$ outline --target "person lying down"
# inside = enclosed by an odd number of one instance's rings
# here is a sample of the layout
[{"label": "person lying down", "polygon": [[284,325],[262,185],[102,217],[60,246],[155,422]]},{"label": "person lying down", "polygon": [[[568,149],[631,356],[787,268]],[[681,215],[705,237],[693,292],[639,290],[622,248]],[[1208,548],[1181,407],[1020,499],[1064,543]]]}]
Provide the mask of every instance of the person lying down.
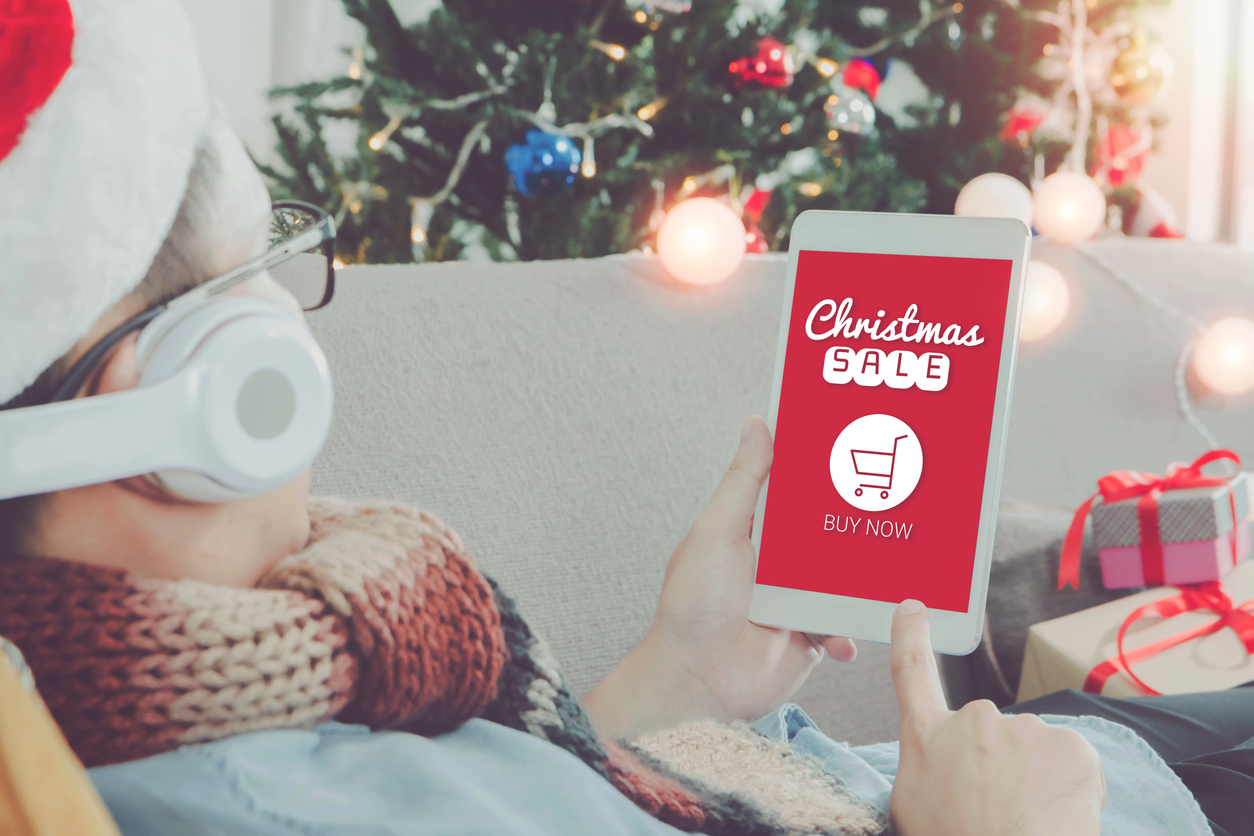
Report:
[{"label": "person lying down", "polygon": [[[331,271],[291,278],[295,255],[333,247],[333,224],[320,207],[273,201],[249,157],[206,91],[188,24],[175,0],[79,0],[38,4],[46,16],[0,11],[0,82],[12,53],[38,57],[16,76],[21,95],[0,97],[0,182],[0,252],[0,404],[0,633],[24,654],[39,691],[123,834],[667,834],[1038,834],[1251,833],[1251,760],[1204,761],[1254,735],[1254,695],[1216,694],[1189,701],[1114,701],[1062,693],[1001,713],[988,701],[948,708],[930,649],[926,609],[903,601],[893,621],[892,672],[901,718],[901,741],[853,749],[826,736],[788,699],[825,656],[852,663],[852,641],[760,627],[747,621],[755,558],[749,535],[756,500],[772,461],[772,437],[760,417],[747,419],[727,474],[670,559],[651,626],[639,644],[581,701],[565,686],[560,665],[507,594],[478,570],[459,534],[428,513],[399,503],[308,498],[309,466],[324,436],[329,402],[329,376],[304,314],[334,301]],[[243,435],[193,442],[237,414]],[[243,381],[224,409],[209,380]],[[263,342],[281,371],[254,379]],[[102,100],[116,101],[117,118],[99,119]]]}]

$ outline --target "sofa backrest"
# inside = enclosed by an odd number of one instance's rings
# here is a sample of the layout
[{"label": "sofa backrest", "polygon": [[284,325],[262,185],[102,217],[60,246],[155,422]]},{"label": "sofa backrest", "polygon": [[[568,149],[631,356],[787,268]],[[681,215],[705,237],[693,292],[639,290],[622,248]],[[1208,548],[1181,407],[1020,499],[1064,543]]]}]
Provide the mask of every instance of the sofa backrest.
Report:
[{"label": "sofa backrest", "polygon": [[[450,264],[348,268],[341,273],[335,302],[309,319],[330,360],[336,383],[336,415],[330,439],[314,471],[314,491],[352,498],[399,498],[431,510],[459,529],[482,567],[513,594],[554,647],[576,694],[587,692],[639,639],[650,622],[668,555],[707,500],[730,460],[747,413],[767,414],[785,269],[783,256],[749,257],[732,279],[708,289],[688,289],[666,279],[654,257],[626,256],[593,260],[508,264]],[[1041,245],[1036,255],[1062,269],[1071,286],[1073,309],[1059,334],[1021,351],[1002,497],[1027,502],[1074,506],[1086,496],[1097,476],[1118,466],[1154,470],[1202,451],[1205,445],[1180,419],[1171,395],[1172,367],[1185,330],[1151,310],[1073,251]],[[1254,257],[1227,249],[1140,241],[1092,245],[1154,291],[1207,319],[1238,310],[1254,315],[1249,285]],[[832,735],[860,743],[894,736],[897,720],[883,647],[865,647],[854,666],[823,665],[798,699]],[[1247,397],[1200,413],[1224,442],[1254,456],[1251,401]]]}]

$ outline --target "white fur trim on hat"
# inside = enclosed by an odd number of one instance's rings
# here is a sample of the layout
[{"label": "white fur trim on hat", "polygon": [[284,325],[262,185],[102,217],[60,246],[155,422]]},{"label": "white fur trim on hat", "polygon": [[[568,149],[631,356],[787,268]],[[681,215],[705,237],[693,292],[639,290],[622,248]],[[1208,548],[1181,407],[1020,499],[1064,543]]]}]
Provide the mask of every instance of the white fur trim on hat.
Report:
[{"label": "white fur trim on hat", "polygon": [[69,70],[41,109],[32,114],[16,147],[0,163],[0,380],[0,404],[17,395],[83,336],[100,316],[141,281],[174,221],[210,114],[209,98],[190,26],[178,0],[71,0],[75,30]]}]

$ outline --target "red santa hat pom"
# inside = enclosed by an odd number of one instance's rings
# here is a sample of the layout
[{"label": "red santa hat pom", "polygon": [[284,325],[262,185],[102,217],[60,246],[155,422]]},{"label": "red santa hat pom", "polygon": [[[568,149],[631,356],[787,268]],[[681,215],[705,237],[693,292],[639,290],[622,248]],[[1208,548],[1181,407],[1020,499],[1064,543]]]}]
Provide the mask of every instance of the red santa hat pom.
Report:
[{"label": "red santa hat pom", "polygon": [[1172,238],[1178,239],[1183,237],[1174,209],[1169,201],[1161,194],[1154,190],[1142,187],[1140,191],[1140,204],[1128,230],[1130,235],[1141,237]]},{"label": "red santa hat pom", "polygon": [[12,399],[88,331],[96,320],[142,279],[173,223],[210,116],[209,99],[190,26],[178,0],[0,0],[0,251],[6,260],[0,275],[0,404]]},{"label": "red santa hat pom", "polygon": [[855,58],[845,64],[842,71],[842,77],[844,84],[850,87],[861,90],[871,99],[875,99],[882,80],[879,73],[871,63],[863,59]]}]

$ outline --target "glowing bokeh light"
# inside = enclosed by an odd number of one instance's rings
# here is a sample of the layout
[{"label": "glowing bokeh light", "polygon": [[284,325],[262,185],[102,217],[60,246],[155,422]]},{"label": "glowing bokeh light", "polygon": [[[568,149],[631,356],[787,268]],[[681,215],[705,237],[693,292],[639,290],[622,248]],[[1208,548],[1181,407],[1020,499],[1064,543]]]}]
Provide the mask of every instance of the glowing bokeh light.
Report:
[{"label": "glowing bokeh light", "polygon": [[746,247],[746,230],[740,218],[729,206],[715,199],[698,197],[684,200],[669,211],[659,230],[657,238],[658,253],[667,272],[679,281],[693,285],[710,285],[723,280],[735,270],[742,260]]},{"label": "glowing bokeh light", "polygon": [[1230,317],[1219,320],[1209,327],[1195,346],[1193,354],[1193,367],[1199,379],[1211,390],[1221,394],[1232,395],[1244,393],[1254,387],[1254,322],[1241,317]]}]

